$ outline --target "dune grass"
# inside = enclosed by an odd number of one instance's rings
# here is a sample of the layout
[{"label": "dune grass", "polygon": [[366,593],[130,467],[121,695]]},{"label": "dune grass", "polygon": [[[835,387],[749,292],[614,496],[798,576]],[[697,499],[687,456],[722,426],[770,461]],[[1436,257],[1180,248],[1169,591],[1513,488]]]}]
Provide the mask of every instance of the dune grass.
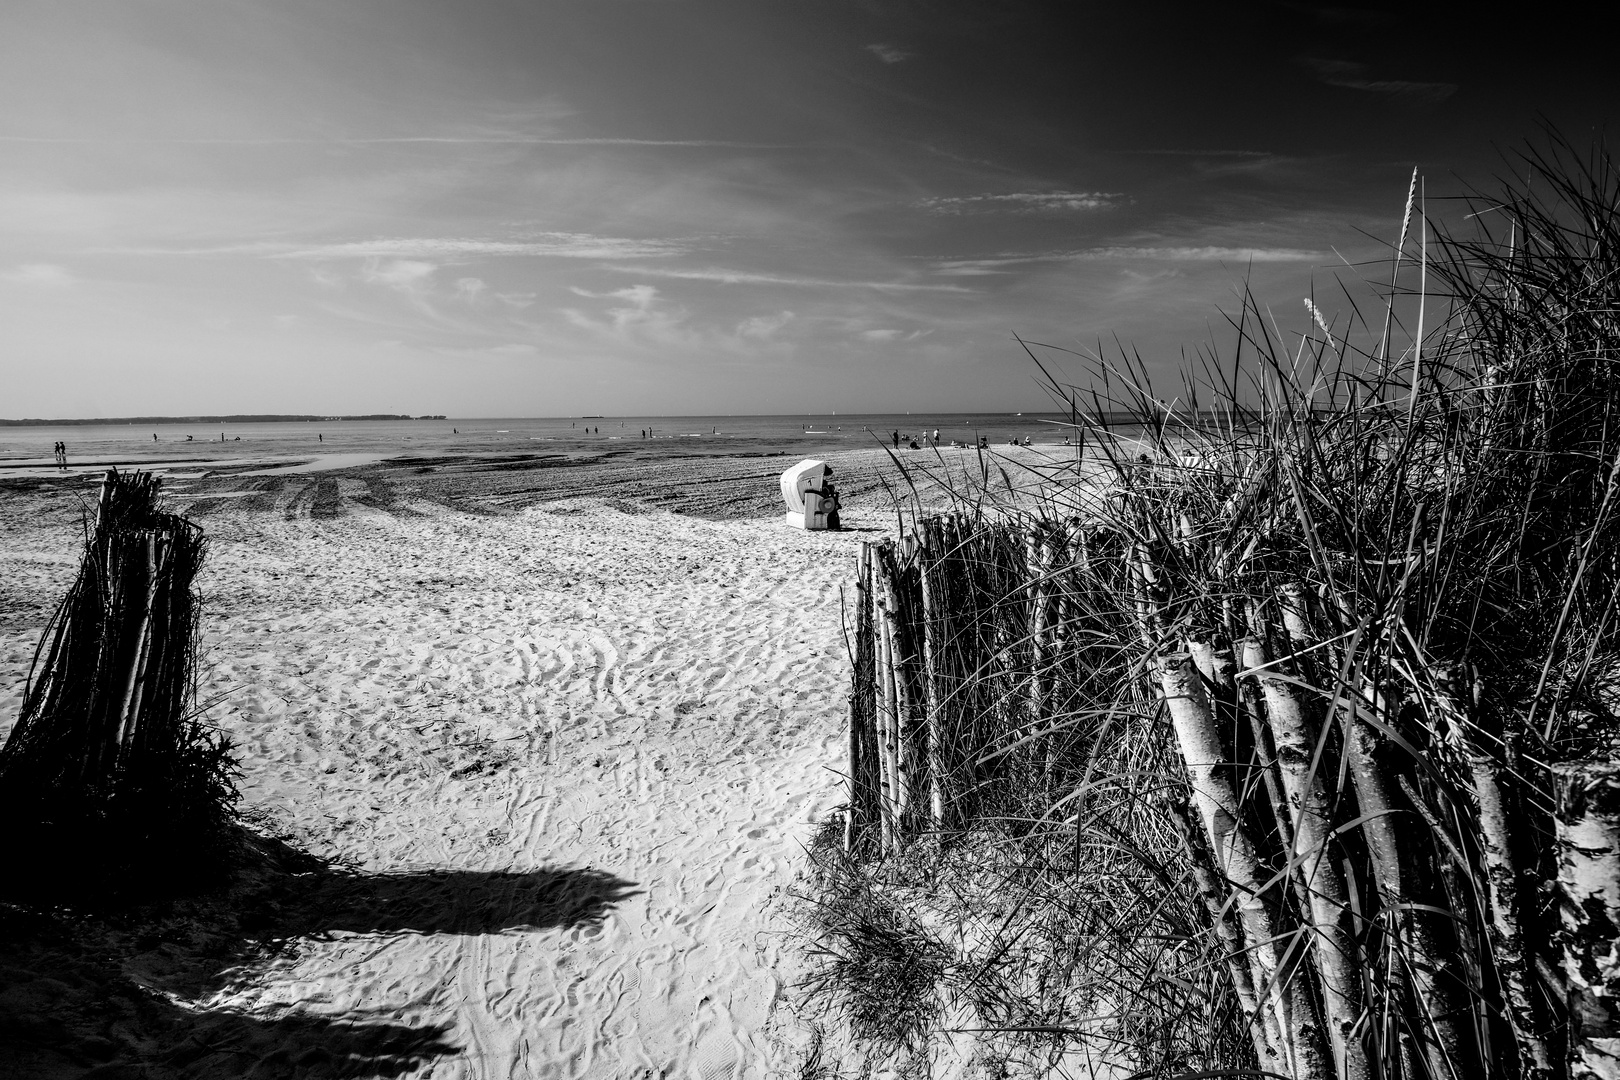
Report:
[{"label": "dune grass", "polygon": [[[938,519],[914,511],[908,539],[872,555],[888,577],[857,597],[890,626],[890,652],[856,659],[851,722],[877,725],[898,747],[885,798],[852,800],[846,843],[818,845],[806,889],[825,948],[815,988],[830,1011],[858,1019],[870,1063],[898,1054],[920,1062],[964,1024],[1029,1075],[1106,1064],[1153,1077],[1257,1068],[1296,1078],[1567,1076],[1568,990],[1555,947],[1558,934],[1553,775],[1563,764],[1610,756],[1620,729],[1620,492],[1620,175],[1604,150],[1582,153],[1553,134],[1512,160],[1517,179],[1448,207],[1456,232],[1434,224],[1416,175],[1388,263],[1355,271],[1335,301],[1309,298],[1295,334],[1249,293],[1230,318],[1231,346],[1204,350],[1173,397],[1154,386],[1136,354],[1092,355],[1083,385],[1060,374],[1075,358],[1029,343],[1082,448],[1069,460],[983,461],[977,475],[906,464],[956,492],[956,513]],[[897,910],[914,913],[910,929],[888,937],[851,931]],[[881,694],[883,655],[908,693]],[[884,989],[908,970],[905,994]]]}]

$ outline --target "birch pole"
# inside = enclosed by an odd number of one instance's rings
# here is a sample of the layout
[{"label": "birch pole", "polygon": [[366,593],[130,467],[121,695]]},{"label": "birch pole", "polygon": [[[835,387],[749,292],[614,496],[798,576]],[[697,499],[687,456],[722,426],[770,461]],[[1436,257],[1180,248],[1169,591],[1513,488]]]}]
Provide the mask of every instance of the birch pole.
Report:
[{"label": "birch pole", "polygon": [[892,663],[893,651],[889,622],[883,610],[887,571],[879,548],[873,551],[872,570],[873,618],[876,641],[876,681],[880,689],[879,719],[881,776],[881,796],[882,846],[885,854],[891,853],[898,848],[898,802],[899,798],[896,693]]},{"label": "birch pole", "polygon": [[1264,1041],[1255,1045],[1259,1059],[1281,1061],[1287,1068],[1275,1070],[1300,1080],[1327,1080],[1329,1065],[1321,1031],[1297,992],[1300,981],[1281,969],[1277,946],[1279,938],[1278,913],[1266,898],[1267,886],[1274,876],[1241,824],[1239,796],[1231,781],[1231,768],[1202,681],[1188,653],[1163,656],[1158,667],[1162,690],[1189,777],[1190,787],[1219,866],[1236,893],[1235,908],[1242,928],[1259,1004]]},{"label": "birch pole", "polygon": [[1333,831],[1332,808],[1318,768],[1317,751],[1318,733],[1301,703],[1295,685],[1272,669],[1266,648],[1258,638],[1248,638],[1243,647],[1244,666],[1260,684],[1269,725],[1277,748],[1277,762],[1292,819],[1293,843],[1288,859],[1304,888],[1307,915],[1313,931],[1313,952],[1322,989],[1329,1036],[1339,1080],[1370,1080],[1370,1065],[1358,1033],[1363,1017],[1363,988],[1350,920],[1347,885],[1338,864],[1326,849]]},{"label": "birch pole", "polygon": [[911,638],[902,616],[903,609],[899,591],[898,566],[889,562],[892,555],[887,551],[879,553],[886,564],[883,593],[888,647],[889,677],[894,688],[894,721],[896,733],[896,757],[897,773],[896,800],[897,836],[902,826],[902,820],[918,797],[918,780],[921,770],[919,760],[918,736],[913,695],[907,671],[915,664],[911,655]]},{"label": "birch pole", "polygon": [[935,518],[922,522],[923,532],[919,566],[923,615],[922,620],[922,651],[926,717],[927,771],[930,823],[935,830],[943,829],[945,821],[945,768],[941,715],[942,706],[938,683],[938,647],[936,641],[942,617],[939,604],[937,576],[943,548],[942,523]]},{"label": "birch pole", "polygon": [[1570,1039],[1568,1062],[1570,1080],[1620,1080],[1620,762],[1586,762],[1554,766],[1562,963],[1569,987]]},{"label": "birch pole", "polygon": [[1465,979],[1457,969],[1460,949],[1453,913],[1439,908],[1445,898],[1430,898],[1434,888],[1424,889],[1417,868],[1432,861],[1429,831],[1402,827],[1402,818],[1413,821],[1414,813],[1391,782],[1385,765],[1386,739],[1363,717],[1369,712],[1376,717],[1389,711],[1382,695],[1365,688],[1359,695],[1352,694],[1342,709],[1347,769],[1354,788],[1374,879],[1384,910],[1390,913],[1391,929],[1402,949],[1402,962],[1412,986],[1421,1036],[1430,1074],[1437,1077],[1470,1075],[1482,1068],[1475,1039],[1465,1028],[1471,1020]]},{"label": "birch pole", "polygon": [[1534,982],[1533,958],[1528,947],[1526,894],[1530,886],[1513,836],[1521,813],[1516,782],[1507,758],[1506,746],[1499,733],[1482,731],[1475,723],[1459,724],[1464,733],[1477,813],[1478,835],[1490,909],[1492,954],[1507,1000],[1507,1014],[1519,1043],[1525,1080],[1545,1080],[1558,1075],[1558,1056],[1547,1036],[1551,1025]]},{"label": "birch pole", "polygon": [[1255,969],[1246,955],[1242,930],[1235,912],[1229,885],[1217,869],[1202,824],[1193,822],[1186,796],[1179,791],[1168,796],[1167,805],[1192,866],[1195,882],[1211,922],[1212,931],[1220,948],[1235,995],[1246,1018],[1261,1070],[1277,1072],[1288,1066],[1281,1053],[1273,1015],[1262,1008],[1255,982]]}]

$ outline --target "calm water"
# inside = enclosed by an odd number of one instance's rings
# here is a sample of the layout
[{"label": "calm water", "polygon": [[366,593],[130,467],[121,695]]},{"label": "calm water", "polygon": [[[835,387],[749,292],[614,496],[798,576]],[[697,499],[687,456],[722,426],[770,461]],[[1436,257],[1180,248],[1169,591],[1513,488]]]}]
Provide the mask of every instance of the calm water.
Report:
[{"label": "calm water", "polygon": [[50,459],[54,442],[65,441],[72,466],[119,462],[209,460],[244,458],[298,458],[337,454],[430,455],[463,452],[596,452],[619,449],[661,454],[809,453],[877,446],[879,435],[887,445],[896,431],[919,440],[937,430],[942,443],[970,443],[982,436],[995,446],[1028,436],[1035,444],[1061,444],[1066,433],[1057,414],[959,414],[461,419],[392,421],[320,421],[227,425],[187,423],[156,426],[108,425],[0,427],[0,466]]}]

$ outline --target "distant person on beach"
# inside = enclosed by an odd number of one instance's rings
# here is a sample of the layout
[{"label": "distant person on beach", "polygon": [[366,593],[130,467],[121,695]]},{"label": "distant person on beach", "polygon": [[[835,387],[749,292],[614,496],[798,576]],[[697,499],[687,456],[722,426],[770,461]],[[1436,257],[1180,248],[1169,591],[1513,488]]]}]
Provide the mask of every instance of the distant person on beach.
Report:
[{"label": "distant person on beach", "polygon": [[932,441],[935,446],[938,446],[940,435],[939,431],[937,428],[933,430],[932,437]]},{"label": "distant person on beach", "polygon": [[892,441],[894,449],[898,449],[900,444],[900,433],[896,430],[891,432]]},{"label": "distant person on beach", "polygon": [[155,434],[154,432],[153,437],[154,442],[158,442],[158,437],[156,433]]},{"label": "distant person on beach", "polygon": [[318,442],[324,442],[324,437],[322,433],[318,433]]},{"label": "distant person on beach", "polygon": [[64,471],[67,469],[67,452],[65,442],[58,442],[57,445],[59,468]]}]

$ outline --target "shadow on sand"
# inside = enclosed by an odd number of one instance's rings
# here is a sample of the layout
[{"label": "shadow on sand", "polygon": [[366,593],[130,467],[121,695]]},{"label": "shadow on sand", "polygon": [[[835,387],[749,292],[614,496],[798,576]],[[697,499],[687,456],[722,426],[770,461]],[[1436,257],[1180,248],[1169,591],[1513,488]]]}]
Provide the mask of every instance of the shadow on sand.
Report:
[{"label": "shadow on sand", "polygon": [[294,1008],[278,1012],[196,1008],[185,1003],[251,980],[256,965],[332,934],[490,934],[514,930],[562,929],[599,922],[613,906],[638,893],[635,883],[592,868],[551,867],[525,872],[446,870],[369,874],[329,866],[279,841],[244,832],[242,865],[229,883],[205,895],[88,915],[0,901],[0,1033],[0,1076],[24,1078],[94,1075],[111,1080],[200,1080],[205,1077],[250,1075],[263,1078],[394,1077],[461,1053],[454,1031],[444,1025],[411,1023],[392,1015],[317,1015]]},{"label": "shadow on sand", "polygon": [[548,868],[526,872],[439,870],[403,873],[362,874],[339,871],[302,875],[289,881],[284,899],[243,928],[255,936],[285,938],[318,936],[328,932],[367,933],[413,932],[427,934],[477,935],[515,929],[565,928],[600,921],[610,907],[637,893],[634,883],[592,868]]}]

